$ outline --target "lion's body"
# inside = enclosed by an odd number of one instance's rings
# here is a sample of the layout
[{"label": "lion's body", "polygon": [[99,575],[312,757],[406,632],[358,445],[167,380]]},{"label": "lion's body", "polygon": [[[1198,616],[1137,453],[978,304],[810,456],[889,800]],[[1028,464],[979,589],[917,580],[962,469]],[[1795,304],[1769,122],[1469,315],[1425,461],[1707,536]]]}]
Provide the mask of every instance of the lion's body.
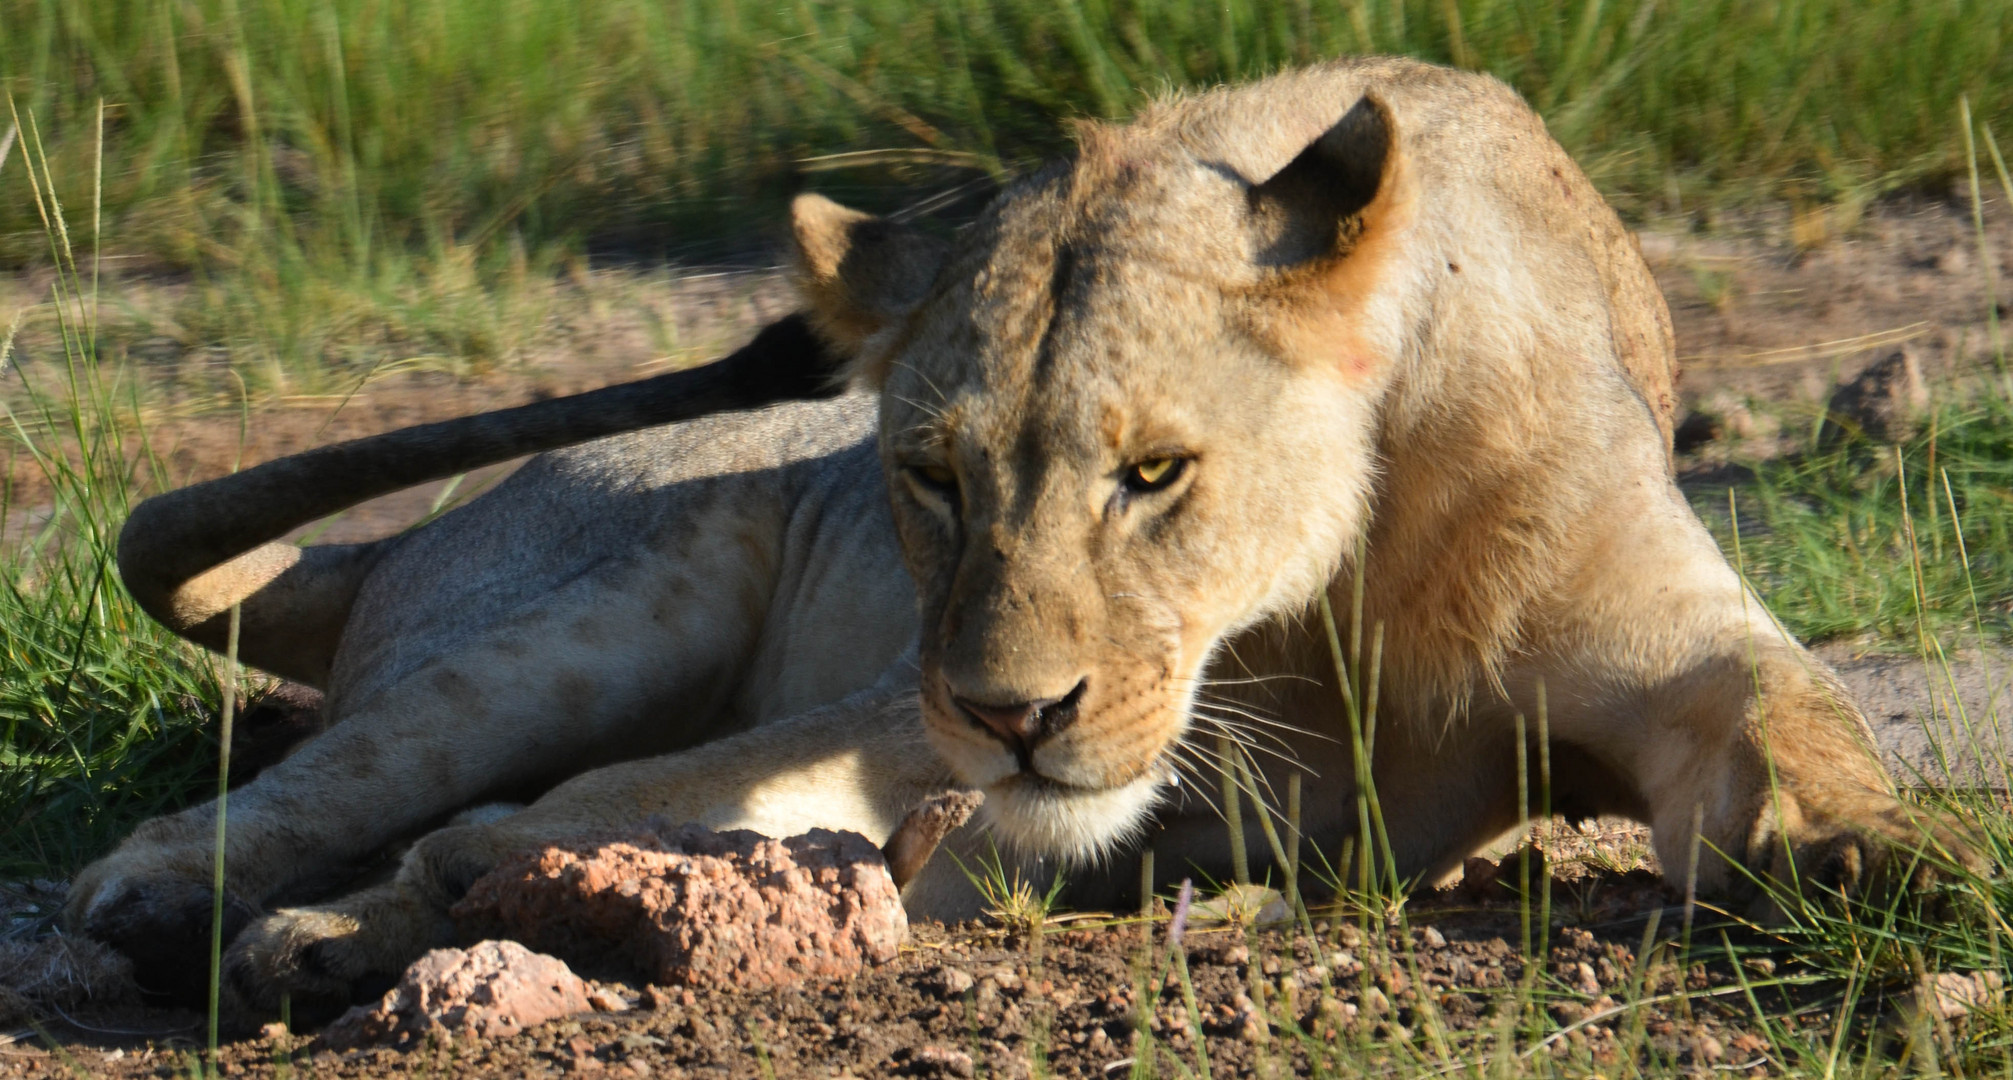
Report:
[{"label": "lion's body", "polygon": [[[881,392],[636,432],[546,455],[473,504],[371,554],[328,665],[332,730],[233,797],[228,872],[245,921],[340,864],[477,802],[557,785],[520,814],[424,837],[392,881],[325,905],[266,916],[233,950],[238,984],[255,998],[342,987],[361,973],[398,965],[445,934],[444,905],[505,851],[654,814],[782,832],[845,826],[881,840],[916,799],[955,781],[987,789],[985,816],[952,843],[992,835],[1025,860],[1117,856],[1073,872],[1087,903],[1118,900],[1144,840],[1166,876],[1225,869],[1227,836],[1211,805],[1214,764],[1170,786],[1186,755],[1215,750],[1217,732],[1279,751],[1253,760],[1277,790],[1294,759],[1309,771],[1305,832],[1331,858],[1357,827],[1356,763],[1319,597],[1348,624],[1363,573],[1361,646],[1380,695],[1373,776],[1399,872],[1431,878],[1518,820],[1516,718],[1549,728],[1555,806],[1649,820],[1667,866],[1685,866],[1696,819],[1713,846],[1771,873],[1789,849],[1860,881],[1911,831],[1848,700],[1747,592],[1671,483],[1673,348],[1662,300],[1621,224],[1515,95],[1491,80],[1400,61],[1345,62],[1156,106],[1131,128],[1087,130],[1079,158],[1018,185],[950,251],[816,200],[799,204],[798,235],[813,318]],[[117,941],[168,923],[208,873],[209,815],[201,809],[153,823],[78,881],[72,918]],[[967,914],[974,897],[941,858],[906,893],[919,914]],[[1709,854],[1698,868],[1704,888],[1734,889],[1739,874]],[[313,671],[315,656],[267,663]]]}]

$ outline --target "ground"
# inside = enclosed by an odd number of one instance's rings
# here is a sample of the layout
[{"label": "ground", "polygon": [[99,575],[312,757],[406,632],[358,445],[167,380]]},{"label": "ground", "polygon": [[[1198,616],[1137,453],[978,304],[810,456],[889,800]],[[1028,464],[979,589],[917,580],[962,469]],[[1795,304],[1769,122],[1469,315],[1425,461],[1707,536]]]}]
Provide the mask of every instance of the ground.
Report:
[{"label": "ground", "polygon": [[[1654,1071],[1784,1072],[1784,1045],[1821,1045],[1840,1002],[1837,980],[1772,959],[1768,937],[1732,931],[1716,960],[1682,970],[1667,958],[1673,938],[1727,926],[1657,881],[1641,829],[1607,821],[1586,832],[1558,824],[1539,830],[1555,884],[1519,898],[1520,860],[1475,865],[1468,883],[1385,909],[1317,911],[1314,935],[1199,926],[1187,937],[1196,1015],[1168,958],[1164,904],[1148,930],[1135,919],[1102,918],[1045,925],[918,927],[899,960],[851,982],[769,994],[686,994],[610,980],[634,1009],[561,1021],[499,1043],[332,1054],[301,1032],[231,1042],[220,1061],[227,1073],[527,1075],[583,1071],[617,1075],[1118,1075],[1241,1074],[1326,1067],[1428,1074],[1483,1055],[1513,1055],[1583,1075],[1630,1059]],[[1959,393],[1992,376],[1993,343],[1976,236],[1966,205],[1913,197],[1881,204],[1849,220],[1835,209],[1722,221],[1711,233],[1645,228],[1642,248],[1669,296],[1687,372],[1681,385],[1689,409],[1711,420],[1680,461],[1680,477],[1696,497],[1742,484],[1752,463],[1795,451],[1833,387],[1900,347],[1911,349],[1937,393]],[[215,377],[168,377],[147,406],[154,443],[179,479],[194,479],[335,439],[621,381],[718,352],[789,304],[776,271],[746,270],[694,279],[614,269],[580,274],[549,298],[550,324],[510,363],[486,373],[399,369],[330,393],[254,396],[243,425],[219,420]],[[1995,716],[2007,654],[1989,643],[1935,670],[1878,640],[1852,638],[1820,647],[1866,704],[1897,774],[1989,785],[1999,740],[1948,740],[1953,715]],[[188,1074],[203,1017],[161,1008],[84,1008],[0,1038],[0,1075],[83,1071],[127,1076]],[[379,500],[346,515],[319,534],[329,541],[383,535],[478,491],[509,466]],[[115,284],[134,355],[144,354],[150,314],[176,310],[178,284],[137,278]],[[44,934],[60,882],[10,885],[8,940]],[[1871,986],[1855,1030],[1908,1035],[1907,982]],[[2013,221],[1993,219],[1988,240],[2001,266],[2013,262]],[[15,506],[35,507],[35,470],[15,461]],[[155,345],[165,370],[202,363],[171,340]],[[1524,970],[1526,934],[1550,939],[1543,970]],[[1971,757],[1945,774],[1939,743],[1968,745]],[[34,293],[36,282],[0,283],[0,302]],[[1192,1021],[1208,1039],[1207,1065],[1197,1059]],[[1939,1022],[1933,1037],[1961,1043],[1965,1032]]]}]

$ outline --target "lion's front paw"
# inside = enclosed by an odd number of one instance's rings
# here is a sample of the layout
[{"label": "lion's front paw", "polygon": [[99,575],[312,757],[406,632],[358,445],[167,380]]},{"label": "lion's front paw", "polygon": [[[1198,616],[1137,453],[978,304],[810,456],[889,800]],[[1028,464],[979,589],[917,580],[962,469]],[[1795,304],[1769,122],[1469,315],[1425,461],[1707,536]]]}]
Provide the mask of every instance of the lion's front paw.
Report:
[{"label": "lion's front paw", "polygon": [[1892,803],[1806,822],[1791,831],[1788,845],[1777,840],[1765,857],[1753,861],[1767,867],[1777,886],[1758,902],[1772,909],[1788,898],[1782,889],[1795,886],[1805,895],[1885,905],[1905,896],[1931,900],[1937,885],[1965,875],[1985,872],[1987,863],[1975,841],[1945,817],[1923,810]]},{"label": "lion's front paw", "polygon": [[[218,899],[213,882],[170,871],[143,874],[122,872],[113,858],[87,869],[74,884],[65,908],[64,923],[73,931],[103,942],[132,959],[136,980],[144,992],[186,1005],[201,1004],[207,997],[211,939]],[[227,943],[260,913],[257,906],[227,889],[222,896],[222,938]]]}]

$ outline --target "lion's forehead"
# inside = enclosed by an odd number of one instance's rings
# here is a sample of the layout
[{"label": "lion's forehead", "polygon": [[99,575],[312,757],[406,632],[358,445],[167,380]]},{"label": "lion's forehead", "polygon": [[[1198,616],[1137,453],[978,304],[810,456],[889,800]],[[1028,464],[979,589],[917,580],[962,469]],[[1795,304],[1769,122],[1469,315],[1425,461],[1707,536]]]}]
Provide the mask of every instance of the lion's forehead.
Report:
[{"label": "lion's forehead", "polygon": [[1246,390],[1254,371],[1238,372],[1237,358],[1247,350],[1219,288],[1166,267],[1134,263],[1106,270],[1088,268],[1096,283],[1070,288],[1068,297],[1044,303],[969,304],[945,313],[950,326],[911,347],[891,369],[887,397],[906,425],[926,429],[929,437],[1003,444],[1032,435],[1051,451],[1124,453],[1145,448],[1143,442],[1175,442],[1207,416],[1206,401],[1218,400],[1233,383]]},{"label": "lion's forehead", "polygon": [[1061,249],[1045,260],[979,270],[919,314],[891,371],[907,373],[905,391],[946,398],[961,392],[996,396],[1162,392],[1170,376],[1221,350],[1224,340],[1242,335],[1238,290],[1182,261],[1091,243]]}]

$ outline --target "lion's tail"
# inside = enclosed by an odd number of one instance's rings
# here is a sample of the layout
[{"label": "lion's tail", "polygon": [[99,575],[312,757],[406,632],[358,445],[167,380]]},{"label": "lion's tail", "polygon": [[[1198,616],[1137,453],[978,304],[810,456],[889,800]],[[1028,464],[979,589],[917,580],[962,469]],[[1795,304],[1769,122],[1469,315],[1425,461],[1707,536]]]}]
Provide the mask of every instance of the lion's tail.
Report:
[{"label": "lion's tail", "polygon": [[225,649],[230,609],[240,606],[240,655],[247,663],[311,685],[324,685],[351,604],[372,567],[399,539],[303,548],[278,539],[302,525],[382,494],[505,460],[631,430],[784,401],[830,396],[838,391],[835,363],[798,315],[768,326],[742,349],[712,364],[564,398],[400,430],[304,452],[148,499],[135,508],[119,536],[118,561],[123,583],[146,611],[176,632],[211,649]]}]

